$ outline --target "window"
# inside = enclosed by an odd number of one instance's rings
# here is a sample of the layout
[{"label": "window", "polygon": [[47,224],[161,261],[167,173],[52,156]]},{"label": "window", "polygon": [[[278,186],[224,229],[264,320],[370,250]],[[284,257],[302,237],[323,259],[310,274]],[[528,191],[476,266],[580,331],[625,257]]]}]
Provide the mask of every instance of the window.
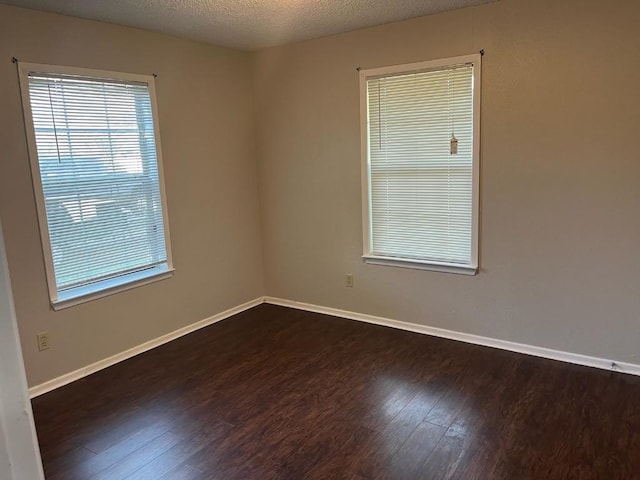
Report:
[{"label": "window", "polygon": [[31,166],[50,296],[54,309],[62,308],[138,285],[168,277],[172,271],[168,226],[164,193],[153,77],[62,67],[20,63],[19,69]]},{"label": "window", "polygon": [[475,275],[477,269],[478,229],[479,123],[480,54],[399,66],[360,70],[362,116],[364,261],[368,263],[401,266]]}]

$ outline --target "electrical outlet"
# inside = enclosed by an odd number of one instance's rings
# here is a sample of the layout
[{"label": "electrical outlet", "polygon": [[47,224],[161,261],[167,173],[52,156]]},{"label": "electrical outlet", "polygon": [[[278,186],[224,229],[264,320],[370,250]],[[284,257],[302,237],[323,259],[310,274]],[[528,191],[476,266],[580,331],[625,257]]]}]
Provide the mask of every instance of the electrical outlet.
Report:
[{"label": "electrical outlet", "polygon": [[41,351],[49,349],[50,347],[49,335],[48,332],[44,332],[37,335],[38,347],[39,351]]},{"label": "electrical outlet", "polygon": [[352,274],[347,274],[345,277],[345,286],[348,287],[353,287],[354,283]]}]

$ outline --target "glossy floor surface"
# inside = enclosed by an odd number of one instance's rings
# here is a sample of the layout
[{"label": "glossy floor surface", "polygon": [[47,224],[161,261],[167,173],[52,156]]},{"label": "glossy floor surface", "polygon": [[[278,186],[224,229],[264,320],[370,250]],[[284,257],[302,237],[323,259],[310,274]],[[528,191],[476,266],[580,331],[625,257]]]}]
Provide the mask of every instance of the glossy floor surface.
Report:
[{"label": "glossy floor surface", "polygon": [[35,399],[33,403],[46,474],[49,480],[322,479],[640,479],[640,378],[577,366],[269,305],[262,305]]}]

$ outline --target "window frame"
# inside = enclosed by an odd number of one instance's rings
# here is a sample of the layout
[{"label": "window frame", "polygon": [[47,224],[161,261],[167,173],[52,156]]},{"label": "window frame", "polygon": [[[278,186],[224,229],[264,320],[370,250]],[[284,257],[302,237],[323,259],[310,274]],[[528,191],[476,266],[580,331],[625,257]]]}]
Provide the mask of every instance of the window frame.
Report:
[{"label": "window frame", "polygon": [[[18,62],[19,80],[25,129],[38,222],[47,283],[51,307],[56,311],[171,277],[174,271],[171,248],[168,214],[159,127],[157,102],[154,76],[56,65]],[[131,83],[146,84],[149,92],[153,123],[160,195],[167,262],[163,264],[137,270],[70,289],[61,295],[57,288],[43,188],[41,176],[29,87],[29,75],[34,73],[48,75],[59,75],[90,79]]]},{"label": "window frame", "polygon": [[[363,242],[363,262],[370,264],[401,267],[467,275],[476,275],[479,267],[479,225],[480,137],[481,73],[481,53],[473,54],[412,63],[365,69],[359,69],[360,94],[361,158],[362,212]],[[369,129],[367,87],[367,81],[372,79],[441,70],[467,64],[473,64],[473,135],[472,176],[472,223],[471,256],[469,265],[423,260],[413,258],[381,256],[372,253],[372,225],[371,174],[369,156]]]}]

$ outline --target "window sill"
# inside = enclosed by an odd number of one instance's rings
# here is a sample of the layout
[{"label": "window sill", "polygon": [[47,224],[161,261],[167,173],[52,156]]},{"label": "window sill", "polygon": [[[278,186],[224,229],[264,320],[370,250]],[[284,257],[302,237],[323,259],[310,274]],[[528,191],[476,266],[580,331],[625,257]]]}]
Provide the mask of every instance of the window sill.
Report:
[{"label": "window sill", "polygon": [[364,262],[368,264],[390,266],[433,271],[440,272],[473,276],[477,274],[478,270],[477,266],[466,266],[462,265],[422,261],[413,259],[407,259],[392,257],[388,257],[369,255],[363,255]]},{"label": "window sill", "polygon": [[108,279],[85,286],[77,287],[60,293],[57,300],[51,302],[52,309],[57,311],[127,290],[158,281],[169,278],[173,275],[174,269],[165,264],[113,278]]}]

